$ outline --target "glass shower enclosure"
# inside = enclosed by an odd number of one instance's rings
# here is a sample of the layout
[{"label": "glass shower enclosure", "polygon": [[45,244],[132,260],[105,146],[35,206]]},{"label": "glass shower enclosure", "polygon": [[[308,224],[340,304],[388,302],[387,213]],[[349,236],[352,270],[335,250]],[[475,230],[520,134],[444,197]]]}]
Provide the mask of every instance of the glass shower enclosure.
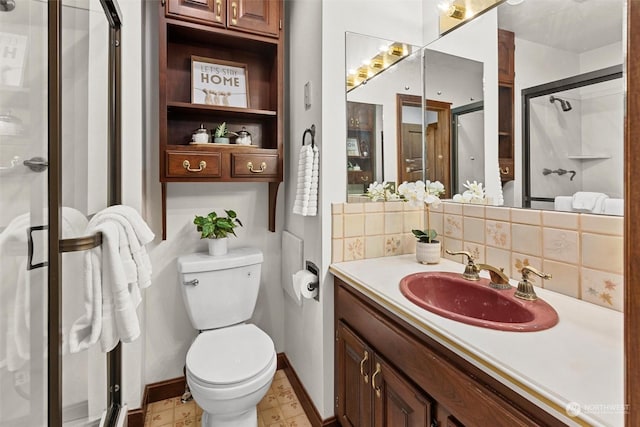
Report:
[{"label": "glass shower enclosure", "polygon": [[91,215],[111,204],[119,203],[119,44],[120,13],[115,0],[74,1],[0,0],[0,426],[77,426],[102,424],[112,425],[119,405],[118,386],[119,351],[106,356],[96,348],[74,353],[69,346],[69,330],[84,311],[84,251],[100,245],[102,236],[85,236],[85,228]]}]

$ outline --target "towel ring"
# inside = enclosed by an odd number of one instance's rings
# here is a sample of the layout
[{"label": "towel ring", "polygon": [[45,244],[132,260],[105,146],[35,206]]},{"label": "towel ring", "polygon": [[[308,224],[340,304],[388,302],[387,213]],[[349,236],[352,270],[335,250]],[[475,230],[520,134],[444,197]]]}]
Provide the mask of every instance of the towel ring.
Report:
[{"label": "towel ring", "polygon": [[305,144],[306,135],[309,134],[311,135],[311,145],[313,149],[315,146],[315,137],[316,131],[315,124],[312,124],[310,128],[306,129],[303,134],[302,141],[302,146],[306,145]]}]

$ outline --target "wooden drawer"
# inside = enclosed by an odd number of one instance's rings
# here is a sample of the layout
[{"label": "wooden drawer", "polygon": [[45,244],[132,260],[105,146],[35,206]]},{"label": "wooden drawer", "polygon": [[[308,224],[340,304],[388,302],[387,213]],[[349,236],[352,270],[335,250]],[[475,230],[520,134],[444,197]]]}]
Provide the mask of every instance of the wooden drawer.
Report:
[{"label": "wooden drawer", "polygon": [[271,155],[267,154],[237,154],[233,153],[231,156],[231,176],[237,178],[245,178],[278,177],[278,155],[276,154]]},{"label": "wooden drawer", "polygon": [[221,155],[217,152],[208,153],[204,152],[176,151],[166,151],[166,177],[194,178],[209,177],[216,178],[221,176]]},{"label": "wooden drawer", "polygon": [[368,185],[373,182],[372,171],[348,171],[348,184],[359,184]]}]

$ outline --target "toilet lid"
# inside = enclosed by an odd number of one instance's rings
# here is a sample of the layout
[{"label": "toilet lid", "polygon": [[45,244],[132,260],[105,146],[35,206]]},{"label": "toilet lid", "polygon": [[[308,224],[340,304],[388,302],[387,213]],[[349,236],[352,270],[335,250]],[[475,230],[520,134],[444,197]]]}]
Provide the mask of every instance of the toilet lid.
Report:
[{"label": "toilet lid", "polygon": [[242,382],[255,376],[268,367],[275,352],[274,345],[270,337],[254,325],[250,324],[242,324],[236,326],[228,327],[204,332],[198,335],[188,351],[186,362],[187,368],[190,373],[202,381],[213,384],[230,384]]}]

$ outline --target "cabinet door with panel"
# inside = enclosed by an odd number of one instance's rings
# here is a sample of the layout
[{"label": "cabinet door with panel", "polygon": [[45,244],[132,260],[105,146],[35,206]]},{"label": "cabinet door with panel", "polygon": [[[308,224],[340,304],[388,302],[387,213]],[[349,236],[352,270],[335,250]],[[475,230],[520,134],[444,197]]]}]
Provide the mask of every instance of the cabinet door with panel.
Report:
[{"label": "cabinet door with panel", "polygon": [[277,36],[280,28],[280,22],[279,1],[275,0],[228,0],[228,27],[245,31]]},{"label": "cabinet door with panel", "polygon": [[226,21],[226,0],[167,0],[166,7],[166,16],[181,19],[199,21],[206,24],[221,27],[225,27]]},{"label": "cabinet door with panel", "polygon": [[337,360],[337,380],[336,384],[337,396],[336,416],[343,427],[372,427],[372,395],[370,385],[371,360],[373,356],[370,348],[341,322],[337,326],[336,356]]},{"label": "cabinet door with panel", "polygon": [[375,427],[403,426],[408,427],[429,427],[432,419],[432,404],[422,393],[419,389],[410,384],[399,372],[377,355],[375,355],[373,361],[374,370],[371,379],[371,384],[374,395],[373,399]]}]

